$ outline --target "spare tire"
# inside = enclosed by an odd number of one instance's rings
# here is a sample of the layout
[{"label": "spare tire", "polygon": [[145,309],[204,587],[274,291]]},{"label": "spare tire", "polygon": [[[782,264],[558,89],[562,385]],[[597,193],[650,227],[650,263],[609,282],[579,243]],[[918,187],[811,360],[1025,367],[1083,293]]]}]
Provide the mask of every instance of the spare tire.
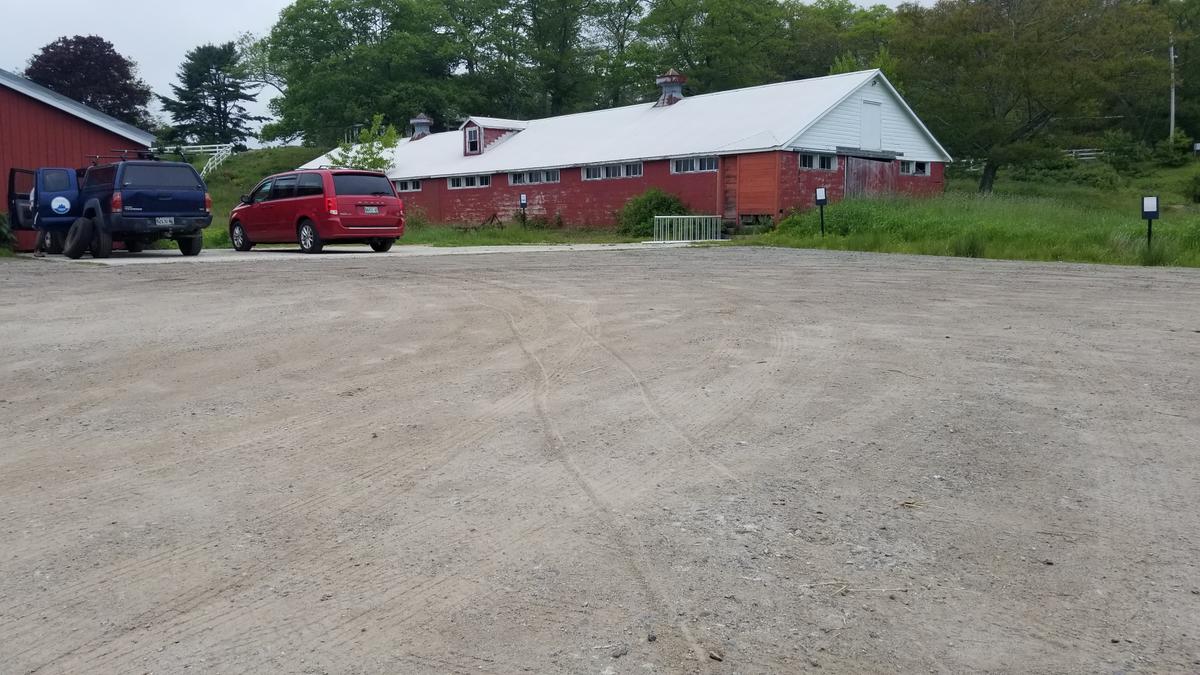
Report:
[{"label": "spare tire", "polygon": [[68,231],[63,246],[63,253],[67,258],[78,259],[91,247],[94,231],[94,222],[88,218],[82,217],[75,220]]}]

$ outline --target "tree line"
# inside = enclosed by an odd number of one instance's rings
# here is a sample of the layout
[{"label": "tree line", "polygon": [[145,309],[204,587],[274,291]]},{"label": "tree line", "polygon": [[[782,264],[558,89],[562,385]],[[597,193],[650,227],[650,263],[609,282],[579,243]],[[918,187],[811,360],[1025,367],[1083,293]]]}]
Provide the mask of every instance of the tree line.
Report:
[{"label": "tree line", "polygon": [[[1177,127],[1192,136],[1200,130],[1200,0],[940,0],[933,5],[859,6],[845,0],[411,0],[295,0],[266,35],[244,35],[225,45],[204,45],[190,52],[163,107],[172,118],[163,133],[196,142],[243,141],[255,120],[242,105],[258,95],[270,96],[272,117],[259,132],[263,140],[333,146],[379,115],[401,129],[417,112],[431,114],[440,129],[452,128],[471,113],[523,119],[598,109],[649,100],[655,97],[654,76],[674,66],[689,77],[685,93],[694,94],[869,68],[881,68],[952,155],[982,165],[981,189],[988,190],[999,168],[1053,155],[1064,147],[1099,144],[1152,146],[1168,141],[1169,46],[1176,45]],[[37,79],[37,56],[26,75]]]}]

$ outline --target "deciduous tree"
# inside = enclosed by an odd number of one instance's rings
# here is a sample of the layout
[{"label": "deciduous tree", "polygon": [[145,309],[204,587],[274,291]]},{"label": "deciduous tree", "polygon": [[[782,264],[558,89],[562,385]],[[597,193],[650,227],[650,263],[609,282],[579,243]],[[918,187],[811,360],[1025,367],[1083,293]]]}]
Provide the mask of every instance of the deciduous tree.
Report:
[{"label": "deciduous tree", "polygon": [[127,123],[144,128],[155,126],[147,108],[152,96],[149,86],[137,77],[136,64],[116,51],[112,43],[98,36],[62,37],[42,48],[29,62],[24,74],[27,79]]}]

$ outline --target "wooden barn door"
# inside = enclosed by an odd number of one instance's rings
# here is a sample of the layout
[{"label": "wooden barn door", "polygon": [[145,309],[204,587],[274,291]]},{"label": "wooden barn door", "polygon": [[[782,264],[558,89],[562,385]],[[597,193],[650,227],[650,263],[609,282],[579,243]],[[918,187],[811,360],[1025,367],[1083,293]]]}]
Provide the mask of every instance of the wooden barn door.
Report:
[{"label": "wooden barn door", "polygon": [[731,155],[722,158],[721,163],[723,170],[722,189],[723,219],[727,221],[736,221],[738,216],[737,204],[738,188],[738,156]]},{"label": "wooden barn door", "polygon": [[849,198],[892,193],[895,189],[895,174],[893,161],[879,160],[855,157],[846,157],[845,184],[845,196]]}]

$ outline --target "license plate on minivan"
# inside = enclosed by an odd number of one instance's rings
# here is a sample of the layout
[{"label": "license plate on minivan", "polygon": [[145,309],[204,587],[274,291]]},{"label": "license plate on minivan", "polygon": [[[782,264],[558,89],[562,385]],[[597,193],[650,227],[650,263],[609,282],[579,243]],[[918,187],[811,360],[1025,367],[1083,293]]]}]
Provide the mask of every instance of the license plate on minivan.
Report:
[{"label": "license plate on minivan", "polygon": [[156,217],[156,225],[161,226],[173,226],[175,223],[175,217]]},{"label": "license plate on minivan", "polygon": [[365,206],[363,209],[363,213],[366,215],[379,215],[379,206]]}]

